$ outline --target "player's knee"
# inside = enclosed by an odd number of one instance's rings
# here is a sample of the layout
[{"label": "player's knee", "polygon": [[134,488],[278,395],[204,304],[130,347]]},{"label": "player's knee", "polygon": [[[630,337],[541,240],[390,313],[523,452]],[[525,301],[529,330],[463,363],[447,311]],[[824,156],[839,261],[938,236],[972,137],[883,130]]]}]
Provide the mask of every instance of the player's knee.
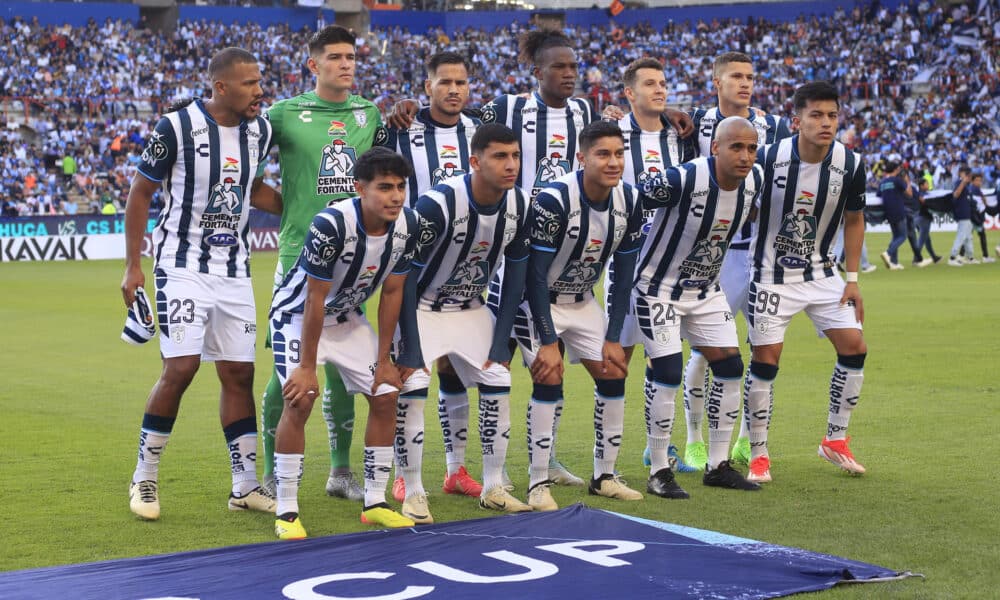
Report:
[{"label": "player's knee", "polygon": [[395,393],[390,394],[384,394],[373,397],[370,401],[370,406],[369,410],[372,418],[381,419],[389,419],[394,420],[398,395]]},{"label": "player's knee", "polygon": [[252,387],[255,371],[253,362],[228,362],[226,363],[218,363],[218,371],[222,385],[249,391]]},{"label": "player's knee", "polygon": [[625,378],[615,378],[613,379],[599,379],[595,381],[595,386],[597,394],[605,398],[623,398],[625,394]]},{"label": "player's knee", "polygon": [[165,360],[160,379],[161,384],[173,387],[178,387],[183,390],[190,384],[200,367],[200,357],[178,357]]},{"label": "player's knee", "polygon": [[679,386],[681,382],[683,365],[682,354],[678,353],[672,355],[651,359],[652,380],[663,385],[674,386]]},{"label": "player's knee", "polygon": [[844,367],[856,370],[861,370],[863,369],[866,356],[866,352],[860,352],[862,353],[846,355],[838,353],[837,360],[838,364]]},{"label": "player's knee", "polygon": [[749,371],[754,378],[768,381],[772,381],[776,378],[778,371],[778,366],[775,364],[771,364],[761,361],[751,360]]},{"label": "player's knee", "polygon": [[744,364],[740,355],[736,354],[710,363],[711,370],[714,376],[723,379],[739,379],[743,376]]},{"label": "player's knee", "polygon": [[465,388],[460,379],[455,373],[450,363],[446,363],[449,369],[447,372],[443,370],[443,364],[440,360],[437,365],[438,369],[439,388],[441,392],[448,394],[461,394],[465,392]]}]

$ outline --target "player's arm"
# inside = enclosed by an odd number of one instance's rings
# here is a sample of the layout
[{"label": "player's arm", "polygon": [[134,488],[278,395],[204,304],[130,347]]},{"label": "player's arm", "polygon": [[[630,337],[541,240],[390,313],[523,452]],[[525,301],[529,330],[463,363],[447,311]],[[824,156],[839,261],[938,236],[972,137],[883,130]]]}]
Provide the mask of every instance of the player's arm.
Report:
[{"label": "player's arm", "polygon": [[528,266],[530,243],[526,232],[521,232],[505,250],[504,263],[504,272],[499,305],[489,357],[490,362],[509,364],[511,357],[508,341],[516,317],[517,309],[524,295]]},{"label": "player's arm", "polygon": [[548,274],[565,231],[566,219],[560,202],[546,191],[542,191],[532,203],[529,215],[531,243],[528,260],[526,290],[530,308],[536,329],[542,345],[531,368],[533,380],[538,382],[545,381],[555,374],[561,376],[563,367],[562,357],[559,352],[549,299]]},{"label": "player's arm", "polygon": [[332,286],[332,281],[307,275],[307,293],[303,313],[303,320],[300,344],[300,362],[298,367],[291,372],[282,389],[283,398],[291,406],[295,406],[299,401],[314,400],[318,391],[318,384],[316,370],[318,344],[323,327],[325,302]]},{"label": "player's arm", "polygon": [[421,350],[419,330],[417,323],[416,314],[420,291],[418,287],[421,273],[440,236],[445,220],[439,206],[430,198],[425,195],[418,198],[416,207],[419,223],[414,257],[410,263],[410,269],[404,286],[401,310],[399,318],[401,351],[397,357],[397,365],[403,368],[401,375],[404,382],[413,370],[426,367]]},{"label": "player's arm", "polygon": [[283,211],[283,203],[281,193],[269,185],[264,182],[262,177],[256,177],[252,183],[250,202],[253,207],[266,212],[277,215],[281,215]]},{"label": "player's arm", "polygon": [[405,98],[396,102],[387,116],[386,121],[391,128],[402,130],[408,129],[412,124],[421,107],[419,101],[413,98]]},{"label": "player's arm", "polygon": [[663,113],[663,117],[677,130],[678,134],[681,138],[688,138],[695,130],[693,121],[688,113],[670,108],[666,108]]},{"label": "player's arm", "polygon": [[642,183],[636,186],[643,209],[651,209],[669,208],[679,201],[682,184],[681,173],[677,167],[669,167],[662,173],[648,178]]},{"label": "player's arm", "polygon": [[126,306],[131,306],[135,299],[135,289],[145,285],[145,278],[141,264],[141,250],[149,216],[149,210],[153,195],[161,186],[161,181],[166,178],[175,163],[177,155],[177,142],[171,122],[165,117],[160,119],[145,146],[127,198],[124,223],[126,247],[126,266],[121,285],[121,289]]},{"label": "player's arm", "polygon": [[864,316],[863,302],[858,284],[857,277],[864,238],[865,224],[864,218],[865,198],[865,169],[863,163],[857,169],[849,190],[844,191],[849,195],[845,208],[844,223],[844,243],[845,263],[847,283],[841,300],[841,304],[849,303],[853,304],[857,321],[863,324]]},{"label": "player's arm", "polygon": [[408,272],[393,272],[386,279],[382,286],[378,310],[378,355],[372,391],[373,396],[381,384],[387,384],[401,390],[402,385],[400,375],[391,358],[391,349],[393,337],[398,323],[402,305],[403,294]]}]

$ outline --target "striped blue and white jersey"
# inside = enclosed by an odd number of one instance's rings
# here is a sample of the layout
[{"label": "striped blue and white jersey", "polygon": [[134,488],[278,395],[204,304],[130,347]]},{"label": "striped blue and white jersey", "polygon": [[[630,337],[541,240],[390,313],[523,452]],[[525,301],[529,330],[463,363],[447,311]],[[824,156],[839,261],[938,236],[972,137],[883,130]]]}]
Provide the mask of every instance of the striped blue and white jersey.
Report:
[{"label": "striped blue and white jersey", "polygon": [[761,283],[789,283],[815,280],[834,276],[836,272],[834,259],[831,253],[845,211],[859,211],[865,208],[865,166],[861,156],[835,140],[823,162],[816,164],[802,162],[797,151],[799,135],[795,135],[758,151],[758,162],[764,169],[765,183],[759,202],[760,209],[751,246],[753,265],[753,281]]},{"label": "striped blue and white jersey", "polygon": [[305,304],[308,277],[332,282],[330,291],[325,300],[325,314],[341,316],[356,309],[368,299],[390,274],[406,274],[416,250],[418,218],[415,212],[405,207],[385,234],[378,236],[368,236],[363,228],[361,198],[348,198],[320,211],[311,222],[302,250],[296,263],[289,271],[275,291],[272,301],[271,315],[303,313]]},{"label": "striped blue and white jersey", "polygon": [[[718,123],[725,118],[718,107],[708,109],[701,108],[693,110],[692,115],[696,133],[695,156],[711,157],[711,145]],[[758,116],[755,110],[750,109],[748,119],[755,128],[758,136],[758,145],[762,147],[792,136],[786,119],[779,116],[768,114],[762,117]],[[730,248],[735,249],[748,250],[752,233],[752,224],[748,221],[733,242]]]},{"label": "striped blue and white jersey", "polygon": [[416,208],[420,219],[420,232],[414,268],[419,270],[417,289],[419,309],[448,312],[477,307],[485,304],[482,296],[502,259],[517,261],[526,260],[529,246],[527,222],[528,200],[517,186],[508,191],[497,205],[484,207],[475,203],[472,196],[471,175],[444,181],[419,197]]},{"label": "striped blue and white jersey", "polygon": [[718,277],[726,251],[748,217],[763,186],[763,171],[757,164],[735,191],[725,191],[720,188],[715,177],[715,158],[700,157],[687,163],[667,169],[663,178],[647,183],[643,190],[645,206],[658,206],[652,227],[643,244],[638,261],[637,289],[643,295],[676,301],[706,298],[709,291],[719,291]]},{"label": "striped blue and white jersey", "polygon": [[211,118],[200,98],[179,110],[162,117],[151,134],[140,158],[138,171],[149,180],[162,183],[166,198],[166,205],[159,217],[152,235],[155,262],[158,267],[184,268],[208,274],[243,278],[250,277],[249,258],[249,225],[250,191],[260,162],[267,156],[272,136],[271,124],[261,116],[232,127],[221,127]]},{"label": "striped blue and white jersey", "polygon": [[413,209],[420,195],[445,179],[470,173],[469,161],[471,140],[480,121],[462,114],[458,123],[452,126],[441,125],[431,118],[429,108],[424,108],[419,111],[410,127],[404,130],[389,128],[385,146],[403,155],[412,165],[413,171],[407,183],[408,205]]},{"label": "striped blue and white jersey", "polygon": [[529,216],[531,245],[533,249],[556,254],[547,275],[550,302],[557,304],[578,302],[593,294],[593,288],[599,280],[608,261],[616,251],[627,252],[637,251],[641,243],[642,211],[638,193],[631,185],[621,181],[606,198],[599,202],[587,198],[583,190],[582,171],[575,171],[549,184],[532,202]]},{"label": "striped blue and white jersey", "polygon": [[518,186],[533,198],[550,182],[580,168],[576,156],[578,149],[578,137],[581,130],[596,118],[588,100],[580,98],[569,98],[564,108],[553,108],[546,106],[536,91],[528,98],[511,95],[500,96],[483,107],[481,113],[482,123],[501,123],[507,125],[520,137],[521,153],[521,166]]}]

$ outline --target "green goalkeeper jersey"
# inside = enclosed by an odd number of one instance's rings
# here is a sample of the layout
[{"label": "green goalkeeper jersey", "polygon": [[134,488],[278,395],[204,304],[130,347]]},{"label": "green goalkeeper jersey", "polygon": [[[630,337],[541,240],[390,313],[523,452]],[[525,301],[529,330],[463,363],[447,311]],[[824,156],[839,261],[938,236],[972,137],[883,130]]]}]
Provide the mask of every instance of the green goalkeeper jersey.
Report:
[{"label": "green goalkeeper jersey", "polygon": [[335,103],[322,100],[313,91],[277,102],[266,112],[274,132],[273,143],[278,145],[283,207],[279,235],[279,260],[298,256],[313,217],[322,209],[339,200],[356,195],[353,174],[357,158],[372,146],[385,144],[386,134],[378,108],[370,101],[351,94],[345,102]]}]

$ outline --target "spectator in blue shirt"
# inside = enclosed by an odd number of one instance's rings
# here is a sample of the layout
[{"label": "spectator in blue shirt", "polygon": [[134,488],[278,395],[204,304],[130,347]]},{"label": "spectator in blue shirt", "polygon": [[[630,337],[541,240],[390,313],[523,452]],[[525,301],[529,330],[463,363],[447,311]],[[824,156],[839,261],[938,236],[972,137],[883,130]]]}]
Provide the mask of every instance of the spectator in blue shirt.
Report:
[{"label": "spectator in blue shirt", "polygon": [[[956,236],[952,247],[948,264],[952,266],[962,266],[967,263],[977,262],[973,257],[972,235],[971,206],[971,189],[972,185],[971,170],[968,166],[963,165],[959,170],[959,183],[952,193],[953,199],[953,216],[957,224]],[[964,250],[967,259],[959,258],[959,252]]]},{"label": "spectator in blue shirt", "polygon": [[[908,237],[908,223],[906,199],[912,195],[907,173],[903,172],[900,164],[894,161],[886,161],[885,166],[885,175],[879,185],[879,194],[882,198],[883,207],[892,232],[892,238],[886,251],[881,253],[881,257],[890,270],[902,270],[903,266],[898,262],[898,249]],[[914,262],[923,262],[921,258],[914,239],[913,244],[915,251]]]}]

